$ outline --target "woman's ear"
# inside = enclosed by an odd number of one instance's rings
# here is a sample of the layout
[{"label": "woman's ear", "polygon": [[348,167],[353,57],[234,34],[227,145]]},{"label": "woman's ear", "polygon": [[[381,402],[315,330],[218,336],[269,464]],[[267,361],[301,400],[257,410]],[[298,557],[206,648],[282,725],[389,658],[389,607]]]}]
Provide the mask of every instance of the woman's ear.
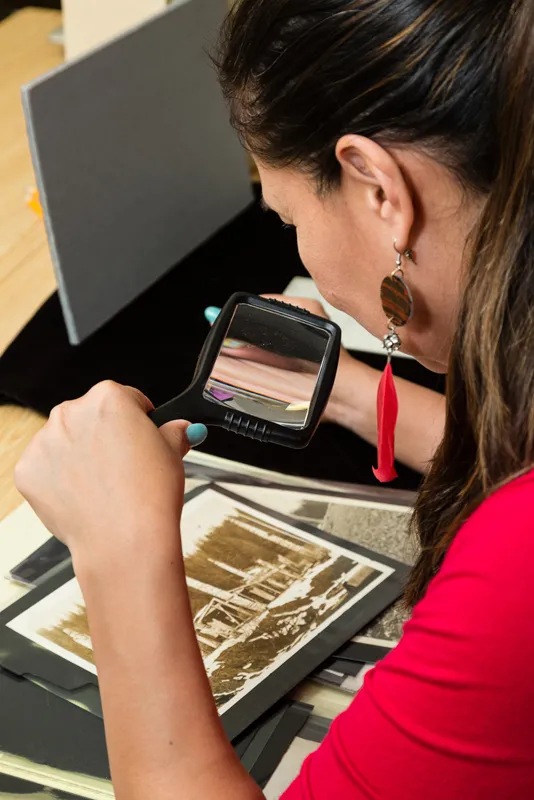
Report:
[{"label": "woman's ear", "polygon": [[414,204],[407,181],[394,155],[383,147],[370,139],[356,135],[345,135],[338,142],[336,148],[336,156],[341,167],[344,180],[349,189],[359,193],[364,190],[365,202],[368,208],[388,229],[389,239],[397,241],[399,250],[404,250],[409,247],[411,230],[414,222]]}]

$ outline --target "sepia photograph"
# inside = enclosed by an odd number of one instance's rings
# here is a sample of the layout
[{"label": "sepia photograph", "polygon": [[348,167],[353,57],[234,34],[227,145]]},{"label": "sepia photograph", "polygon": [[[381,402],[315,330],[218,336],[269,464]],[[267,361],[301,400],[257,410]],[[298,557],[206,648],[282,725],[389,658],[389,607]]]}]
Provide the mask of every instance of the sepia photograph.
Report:
[{"label": "sepia photograph", "polygon": [[362,598],[391,574],[391,568],[363,557],[353,551],[284,523],[234,498],[209,488],[187,503],[182,520],[182,537],[187,579],[197,635],[214,696],[221,711],[225,711],[286,661],[348,608]]},{"label": "sepia photograph", "polygon": [[[301,530],[216,489],[208,486],[186,502],[182,519],[182,545],[189,593],[198,642],[217,705],[221,715],[270,675],[333,622],[377,587],[394,572],[393,568],[365,557],[347,547],[334,544],[326,538]],[[77,581],[72,579],[7,623],[9,628],[92,673],[96,672],[84,603]]]},{"label": "sepia photograph", "polygon": [[272,488],[221,482],[222,487],[252,502],[257,503],[283,514],[297,522],[303,522],[326,532],[376,551],[386,553],[405,562],[412,562],[412,548],[408,534],[408,529],[412,510],[409,506],[388,504],[339,495],[311,491],[298,488]]},{"label": "sepia photograph", "polygon": [[9,628],[76,665],[96,674],[94,663],[92,646],[83,596],[77,580],[73,578],[23,612],[6,625]]}]

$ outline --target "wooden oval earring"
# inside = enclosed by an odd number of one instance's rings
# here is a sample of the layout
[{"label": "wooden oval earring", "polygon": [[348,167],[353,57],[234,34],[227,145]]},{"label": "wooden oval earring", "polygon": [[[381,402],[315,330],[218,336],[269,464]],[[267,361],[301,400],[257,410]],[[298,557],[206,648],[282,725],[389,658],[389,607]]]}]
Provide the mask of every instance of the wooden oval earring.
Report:
[{"label": "wooden oval earring", "polygon": [[381,482],[389,482],[397,477],[394,464],[395,456],[394,449],[396,424],[398,416],[398,400],[393,378],[391,362],[393,353],[399,350],[402,343],[396,329],[407,324],[413,316],[413,297],[404,277],[403,258],[413,262],[413,252],[408,249],[401,253],[397,248],[395,239],[394,246],[396,254],[396,266],[392,273],[384,278],[380,291],[382,307],[387,320],[388,331],[384,337],[384,347],[387,352],[387,363],[379,385],[377,401],[378,467],[373,469],[375,477]]}]

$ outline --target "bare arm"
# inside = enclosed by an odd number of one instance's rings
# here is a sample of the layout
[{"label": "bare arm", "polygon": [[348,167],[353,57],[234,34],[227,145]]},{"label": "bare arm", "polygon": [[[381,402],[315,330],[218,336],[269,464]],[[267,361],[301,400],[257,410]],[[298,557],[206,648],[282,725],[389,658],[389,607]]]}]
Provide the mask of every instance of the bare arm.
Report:
[{"label": "bare arm", "polygon": [[[443,435],[445,420],[445,398],[440,394],[403,379],[395,377],[395,384],[399,400],[399,413],[395,441],[395,452],[398,460],[418,471],[425,472]],[[327,413],[327,419],[350,429],[372,444],[376,444],[376,397],[381,376],[380,372],[344,354],[341,359],[335,386]]]},{"label": "bare arm", "polygon": [[[420,472],[425,472],[442,438],[445,424],[445,398],[440,394],[403,379],[394,378],[399,401],[399,412],[395,440],[395,452],[397,460]],[[373,445],[377,443],[377,393],[382,373],[358,361],[342,348],[336,381],[324,419],[338,424],[351,430]],[[327,319],[325,309],[315,300],[275,295],[266,295],[295,305]]]},{"label": "bare arm", "polygon": [[[180,548],[178,543],[175,553],[145,552],[141,558],[138,546],[125,551],[123,562],[118,570],[99,561],[94,567],[83,563],[78,566],[77,571],[87,605],[103,703],[106,733],[116,800],[196,800],[200,798],[223,800],[257,800],[264,796],[242,767],[226,737],[219,720],[194,633]],[[179,538],[162,534],[163,542]]]},{"label": "bare arm", "polygon": [[197,644],[186,585],[180,531],[184,486],[183,457],[189,448],[186,437],[187,421],[171,422],[158,430],[146,415],[154,406],[139,392],[107,382],[96,386],[84,397],[55,408],[47,424],[27,448],[16,468],[16,484],[50,531],[69,546],[87,607],[103,704],[108,749],[117,800],[257,800],[263,796],[239,762],[221,726]]}]

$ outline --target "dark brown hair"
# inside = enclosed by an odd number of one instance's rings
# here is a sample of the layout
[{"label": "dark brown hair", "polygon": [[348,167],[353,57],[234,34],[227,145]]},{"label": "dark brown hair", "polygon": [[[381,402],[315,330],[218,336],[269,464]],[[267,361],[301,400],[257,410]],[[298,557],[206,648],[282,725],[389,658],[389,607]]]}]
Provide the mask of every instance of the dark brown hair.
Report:
[{"label": "dark brown hair", "polygon": [[407,599],[412,605],[423,596],[460,525],[474,508],[497,487],[534,464],[534,5],[532,0],[264,0],[240,0],[223,27],[218,63],[222,87],[229,104],[232,121],[247,146],[267,164],[299,168],[314,177],[320,191],[331,191],[340,181],[340,167],[335,154],[336,141],[344,134],[355,133],[375,139],[384,146],[405,144],[424,150],[449,167],[467,191],[485,198],[480,221],[468,244],[458,323],[449,363],[446,431],[418,497],[413,522],[422,550],[408,586]]}]

